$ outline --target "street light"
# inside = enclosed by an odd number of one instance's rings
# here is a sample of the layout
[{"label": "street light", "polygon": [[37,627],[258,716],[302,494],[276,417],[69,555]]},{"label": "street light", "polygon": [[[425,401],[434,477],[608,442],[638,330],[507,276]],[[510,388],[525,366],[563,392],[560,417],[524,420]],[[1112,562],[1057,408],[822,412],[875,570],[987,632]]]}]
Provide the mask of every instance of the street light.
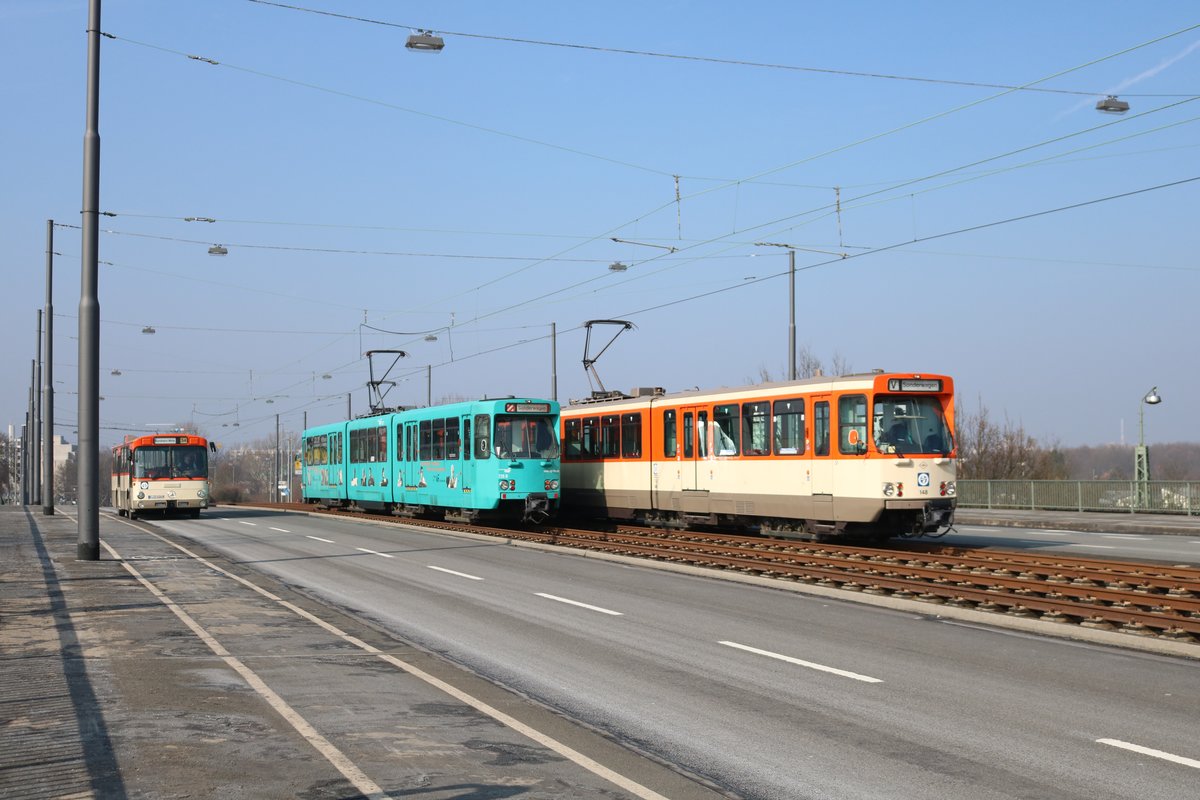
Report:
[{"label": "street light", "polygon": [[416,52],[440,52],[444,47],[444,41],[441,37],[434,35],[432,31],[419,29],[415,33],[408,36],[405,47]]},{"label": "street light", "polygon": [[769,246],[782,247],[788,249],[789,263],[789,315],[788,338],[788,350],[789,380],[797,380],[796,351],[795,326],[795,252],[796,248],[788,244],[765,242],[756,242],[755,246]]},{"label": "street light", "polygon": [[1095,108],[1099,111],[1116,114],[1122,114],[1126,112],[1130,109],[1129,103],[1119,99],[1116,96],[1110,95],[1104,99],[1097,102]]},{"label": "street light", "polygon": [[1149,498],[1149,486],[1150,474],[1148,452],[1144,439],[1144,409],[1146,405],[1156,405],[1162,402],[1162,398],[1157,392],[1157,387],[1152,387],[1139,404],[1139,443],[1135,451],[1135,508],[1141,508],[1147,505]]}]

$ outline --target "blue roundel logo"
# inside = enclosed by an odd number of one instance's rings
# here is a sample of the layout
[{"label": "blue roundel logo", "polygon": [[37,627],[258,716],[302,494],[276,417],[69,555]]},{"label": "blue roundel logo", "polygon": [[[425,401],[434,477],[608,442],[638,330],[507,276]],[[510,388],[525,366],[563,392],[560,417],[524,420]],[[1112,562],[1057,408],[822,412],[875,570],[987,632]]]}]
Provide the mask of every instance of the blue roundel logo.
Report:
[{"label": "blue roundel logo", "polygon": [[920,487],[929,487],[931,482],[930,473],[926,472],[922,472],[917,474],[917,485]]}]

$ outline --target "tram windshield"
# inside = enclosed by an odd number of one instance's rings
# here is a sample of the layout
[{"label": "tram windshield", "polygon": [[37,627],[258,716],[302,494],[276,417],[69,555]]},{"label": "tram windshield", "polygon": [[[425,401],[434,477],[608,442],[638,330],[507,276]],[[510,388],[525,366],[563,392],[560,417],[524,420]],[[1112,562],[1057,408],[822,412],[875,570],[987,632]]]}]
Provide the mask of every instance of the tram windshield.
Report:
[{"label": "tram windshield", "polygon": [[554,418],[542,415],[497,415],[495,419],[494,442],[495,452],[498,457],[517,459],[525,458],[544,459],[559,458],[559,445],[554,424]]},{"label": "tram windshield", "polygon": [[879,452],[898,455],[925,454],[949,455],[954,447],[953,437],[944,417],[939,399],[931,396],[893,395],[879,395],[875,397],[873,423],[874,441]]},{"label": "tram windshield", "polygon": [[190,446],[158,446],[138,447],[133,454],[133,478],[206,479],[208,474],[207,451],[203,446]]}]

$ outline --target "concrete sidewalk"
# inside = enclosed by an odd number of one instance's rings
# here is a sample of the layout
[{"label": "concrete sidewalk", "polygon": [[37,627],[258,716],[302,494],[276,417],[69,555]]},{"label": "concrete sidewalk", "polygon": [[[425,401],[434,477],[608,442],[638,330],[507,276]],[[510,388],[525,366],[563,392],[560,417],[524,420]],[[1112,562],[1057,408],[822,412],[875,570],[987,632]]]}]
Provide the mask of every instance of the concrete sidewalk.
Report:
[{"label": "concrete sidewalk", "polygon": [[[43,516],[40,507],[0,506],[0,796],[6,800],[56,798],[303,798],[418,797],[431,800],[672,797],[704,800],[724,795],[395,638],[211,552],[148,525],[101,514],[101,561],[76,561],[77,522],[64,514]],[[534,740],[520,726],[544,737]]]}]

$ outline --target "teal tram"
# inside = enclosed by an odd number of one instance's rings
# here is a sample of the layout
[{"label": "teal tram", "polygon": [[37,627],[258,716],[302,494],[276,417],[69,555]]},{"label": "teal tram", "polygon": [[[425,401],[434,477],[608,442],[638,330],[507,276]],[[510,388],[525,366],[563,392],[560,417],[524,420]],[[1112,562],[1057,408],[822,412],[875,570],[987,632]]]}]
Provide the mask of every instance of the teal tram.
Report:
[{"label": "teal tram", "polygon": [[365,510],[410,517],[439,518],[468,522],[496,520],[541,523],[557,515],[560,499],[559,403],[529,398],[499,398],[385,412],[306,429],[303,435],[302,495],[305,503]]}]

